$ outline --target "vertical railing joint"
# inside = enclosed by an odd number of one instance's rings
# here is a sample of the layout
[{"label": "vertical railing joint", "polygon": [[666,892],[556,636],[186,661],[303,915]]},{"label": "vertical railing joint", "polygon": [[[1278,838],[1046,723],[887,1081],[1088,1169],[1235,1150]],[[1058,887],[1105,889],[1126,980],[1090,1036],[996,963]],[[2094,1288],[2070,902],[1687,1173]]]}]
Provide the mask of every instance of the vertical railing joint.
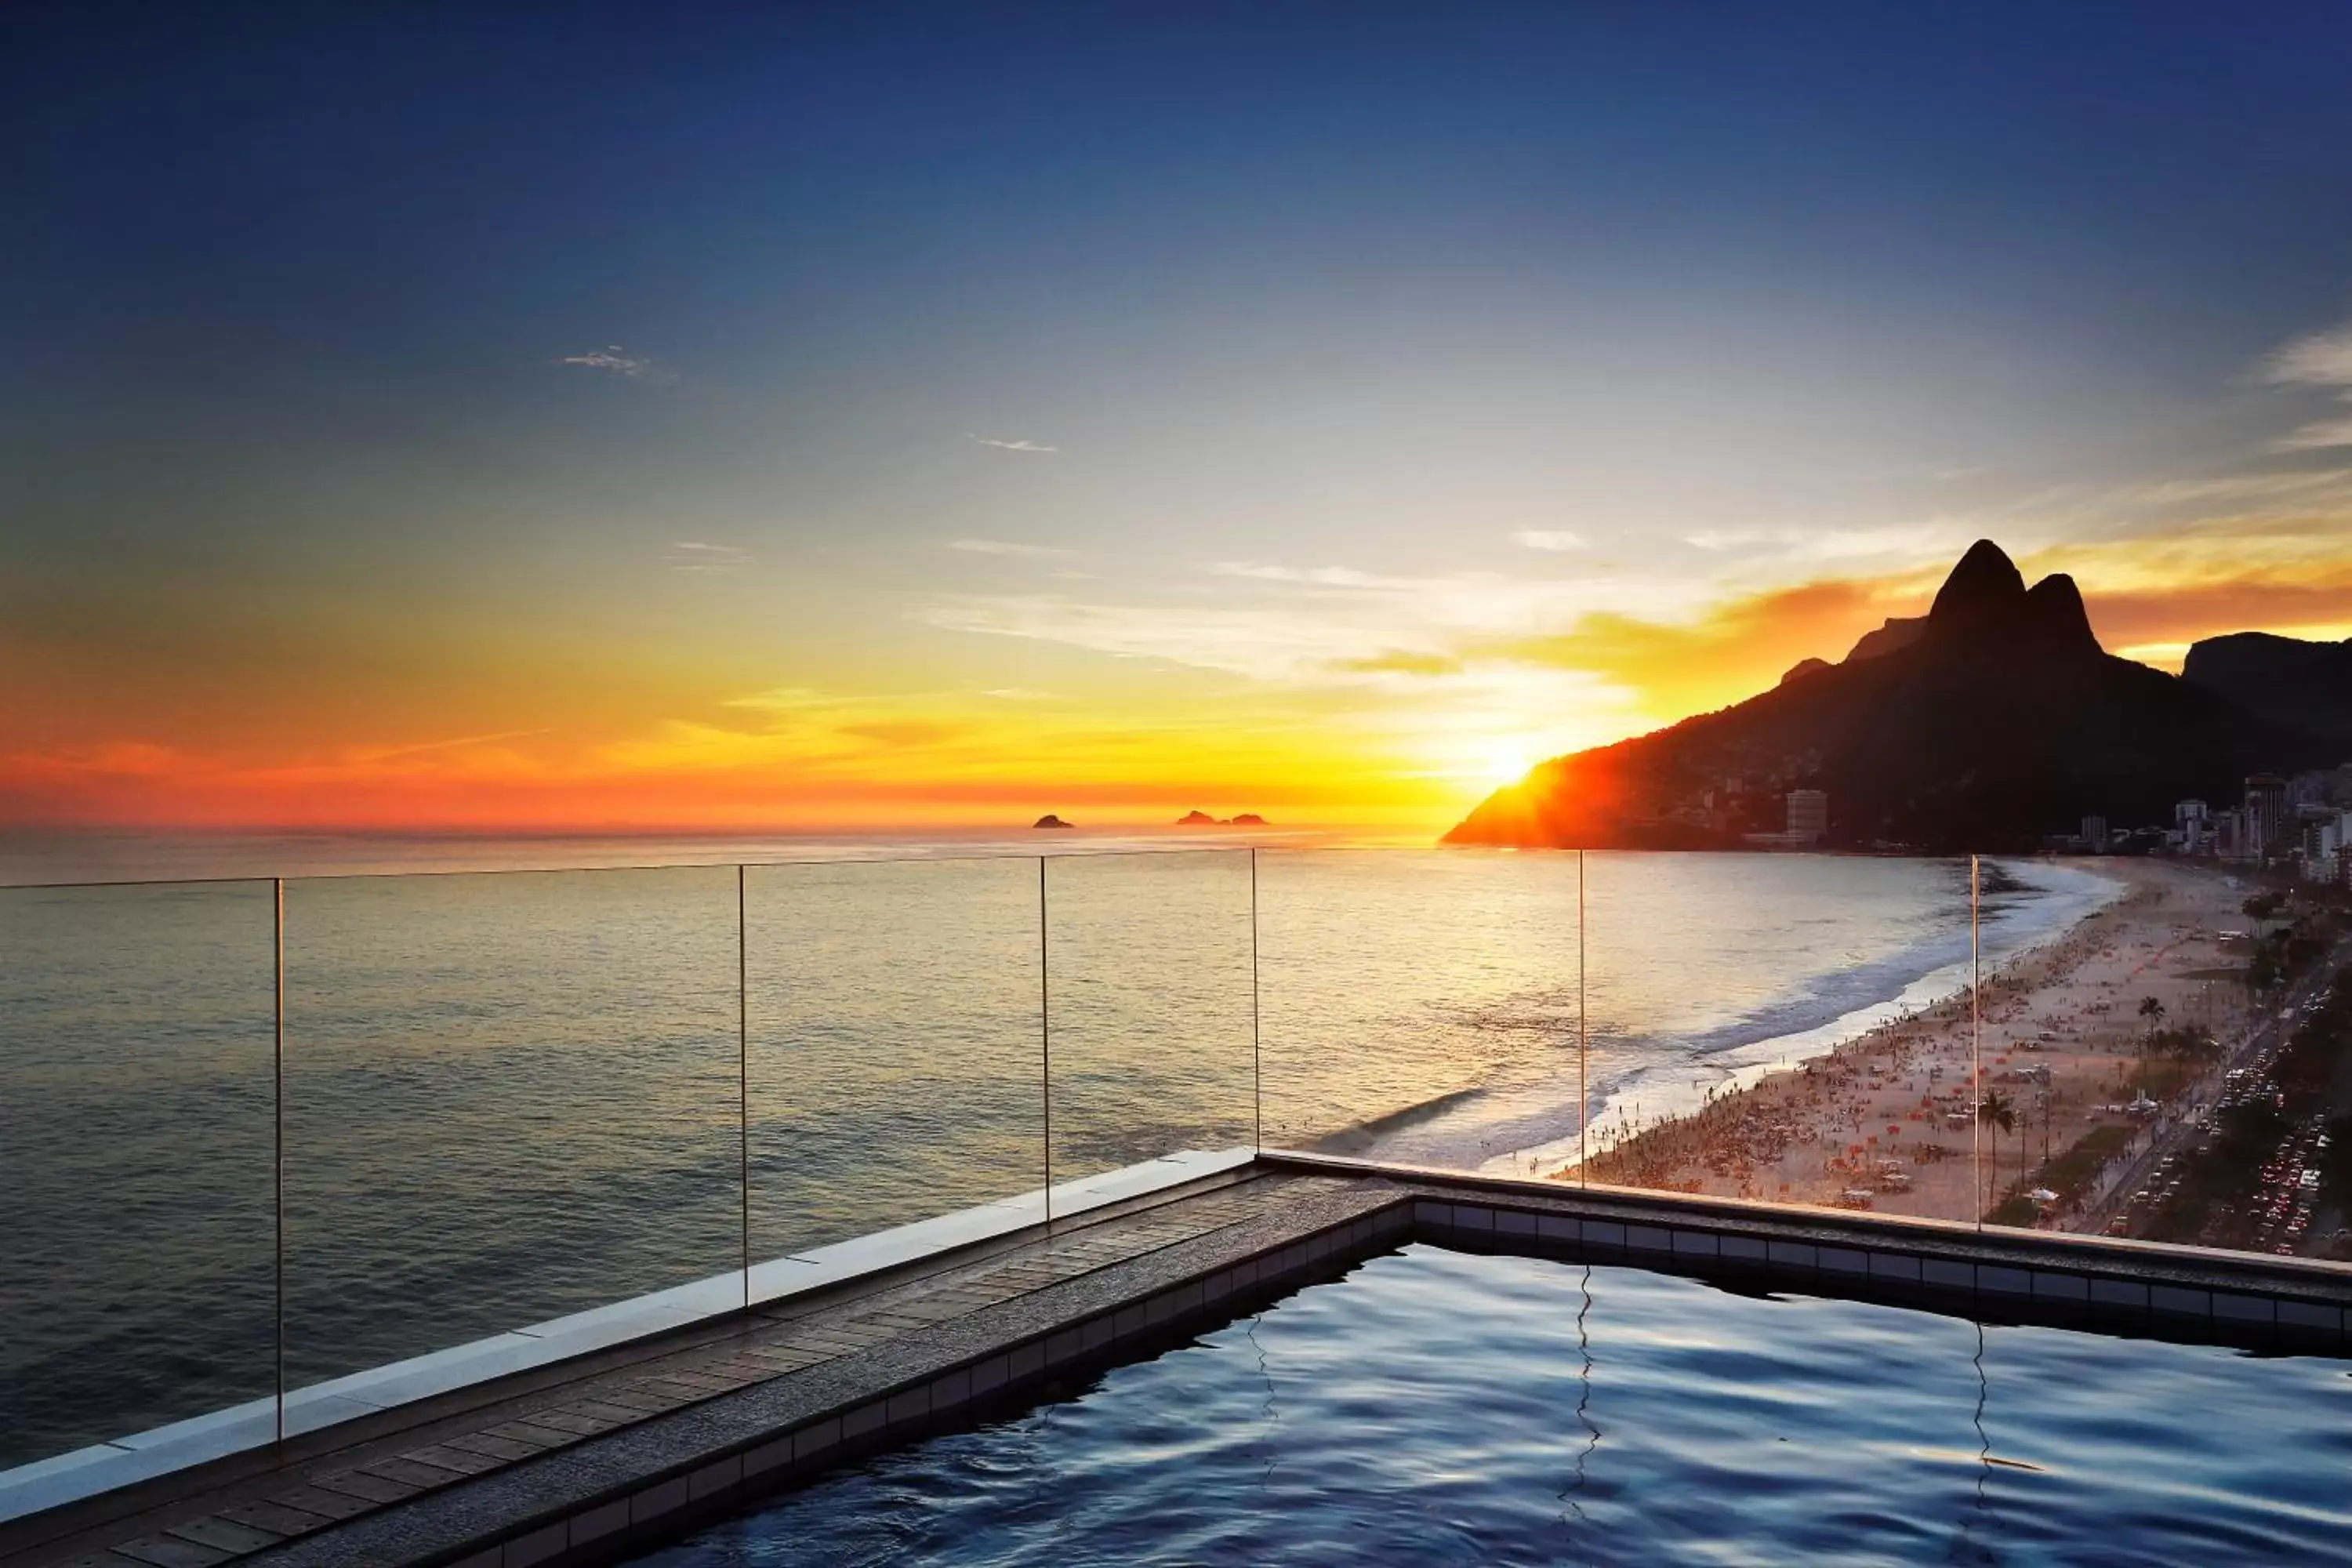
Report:
[{"label": "vertical railing joint", "polygon": [[739,1155],[740,1239],[743,1308],[750,1307],[751,1224],[749,1167],[748,1046],[748,938],[746,886],[747,868],[740,861],[736,867],[738,933]]},{"label": "vertical railing joint", "polygon": [[1977,1208],[1976,1229],[1983,1229],[1984,1204],[1973,1194],[1981,1188],[1983,1178],[1981,1152],[1985,1103],[1980,1058],[1981,1026],[1980,862],[1980,857],[1972,853],[1969,858],[1971,964],[1970,1009],[1971,1040],[1970,1121],[1971,1131],[1971,1206]]},{"label": "vertical railing joint", "polygon": [[1258,847],[1253,846],[1248,849],[1250,874],[1250,952],[1251,962],[1254,1127],[1254,1149],[1262,1152],[1264,1145],[1259,936]]},{"label": "vertical railing joint", "polygon": [[283,1078],[285,1023],[285,899],[283,877],[273,877],[272,881],[273,950],[273,1303],[275,1361],[275,1405],[274,1441],[282,1444],[285,1436],[286,1351],[284,1154],[285,1104]]},{"label": "vertical railing joint", "polygon": [[1041,1096],[1043,1117],[1043,1148],[1045,1222],[1049,1231],[1052,1223],[1053,1152],[1050,1045],[1050,982],[1046,856],[1038,858],[1040,993]]}]

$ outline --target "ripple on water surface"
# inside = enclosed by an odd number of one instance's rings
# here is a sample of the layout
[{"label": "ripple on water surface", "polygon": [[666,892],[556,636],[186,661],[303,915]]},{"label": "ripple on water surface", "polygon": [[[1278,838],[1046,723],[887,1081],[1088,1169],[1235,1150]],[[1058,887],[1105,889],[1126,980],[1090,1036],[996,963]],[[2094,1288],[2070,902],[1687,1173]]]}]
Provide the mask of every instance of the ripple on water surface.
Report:
[{"label": "ripple on water surface", "polygon": [[1114,1370],[1076,1398],[880,1458],[646,1559],[659,1568],[786,1563],[2255,1563],[2352,1560],[2352,1370],[2344,1363],[1969,1321],[1888,1307],[1804,1298],[1754,1298],[1642,1270],[1461,1254],[1414,1245],[1148,1363]]}]

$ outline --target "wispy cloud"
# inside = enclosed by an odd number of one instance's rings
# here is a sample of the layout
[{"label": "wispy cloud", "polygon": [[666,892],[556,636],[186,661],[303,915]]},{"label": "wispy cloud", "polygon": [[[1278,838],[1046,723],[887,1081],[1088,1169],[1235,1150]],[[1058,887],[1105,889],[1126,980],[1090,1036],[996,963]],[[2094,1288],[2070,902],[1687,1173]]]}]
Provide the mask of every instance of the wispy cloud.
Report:
[{"label": "wispy cloud", "polygon": [[674,542],[664,562],[673,571],[707,574],[729,571],[751,563],[753,558],[750,552],[736,546],[698,542]]},{"label": "wispy cloud", "polygon": [[[2272,449],[2282,452],[2302,451],[2352,447],[2352,413],[2340,416],[2309,423],[2271,443]],[[2346,401],[2352,404],[2352,396],[2347,396]]]},{"label": "wispy cloud", "polygon": [[1410,588],[1414,580],[1382,576],[1343,566],[1303,568],[1257,562],[1218,562],[1206,568],[1212,574],[1265,582],[1321,587],[1380,591]]},{"label": "wispy cloud", "polygon": [[947,548],[962,552],[1008,557],[1043,559],[1064,559],[1076,556],[1076,552],[1068,548],[1024,542],[974,538],[963,538],[949,542]]},{"label": "wispy cloud", "polygon": [[487,745],[513,740],[533,738],[552,733],[551,730],[541,728],[506,731],[393,747],[359,749],[353,752],[353,760],[370,763],[378,763],[465,748]]},{"label": "wispy cloud", "polygon": [[1709,585],[1597,574],[1573,582],[1518,578],[1493,574],[1459,574],[1431,577],[1388,576],[1345,566],[1298,567],[1247,561],[1210,563],[1202,572],[1232,581],[1213,594],[1173,584],[1161,595],[1087,599],[1061,595],[941,595],[909,610],[914,618],[942,629],[1062,643],[1122,658],[1150,659],[1310,687],[1349,687],[1430,673],[1466,643],[1547,629],[1601,608],[1672,615],[1715,597]]},{"label": "wispy cloud", "polygon": [[970,440],[978,445],[1011,452],[1043,455],[1055,454],[1060,451],[1059,447],[1043,444],[1028,439],[1006,440],[982,437],[971,433],[967,433]]},{"label": "wispy cloud", "polygon": [[1555,530],[1520,530],[1510,535],[1512,542],[1526,548],[1541,551],[1564,552],[1587,549],[1587,541],[1572,531]]},{"label": "wispy cloud", "polygon": [[[2352,322],[2292,341],[2273,353],[2264,362],[2262,379],[2273,385],[2290,387],[2316,387],[2335,390],[2339,402],[2352,405]],[[2352,447],[2352,411],[2306,424],[2270,443],[2273,451],[2289,452]]]},{"label": "wispy cloud", "polygon": [[1354,673],[1436,677],[1460,674],[1464,668],[1464,659],[1452,654],[1411,650],[1388,649],[1377,654],[1340,661],[1339,668]]},{"label": "wispy cloud", "polygon": [[1055,596],[951,595],[913,608],[912,618],[940,629],[1072,645],[1120,658],[1154,659],[1265,679],[1296,679],[1326,668],[1360,650],[1360,637],[1343,626],[1273,609],[1080,603]]},{"label": "wispy cloud", "polygon": [[675,384],[677,378],[674,373],[646,357],[631,354],[619,345],[608,345],[603,349],[561,357],[551,363],[559,366],[583,369],[623,378],[667,385]]},{"label": "wispy cloud", "polygon": [[2352,322],[2292,341],[2273,353],[2265,362],[2265,379],[2273,384],[2336,386],[2352,386]]},{"label": "wispy cloud", "polygon": [[2341,468],[2230,475],[2214,478],[2160,481],[2142,488],[2128,498],[2158,505],[2269,500],[2288,497],[2303,502],[2320,493],[2352,489],[2352,468]]}]

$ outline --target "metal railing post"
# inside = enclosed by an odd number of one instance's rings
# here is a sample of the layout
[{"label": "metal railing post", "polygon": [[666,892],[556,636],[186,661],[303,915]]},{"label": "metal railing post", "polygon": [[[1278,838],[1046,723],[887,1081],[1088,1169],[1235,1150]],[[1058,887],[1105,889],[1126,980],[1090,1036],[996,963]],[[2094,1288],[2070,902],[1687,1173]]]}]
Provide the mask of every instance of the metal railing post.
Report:
[{"label": "metal railing post", "polygon": [[285,908],[284,878],[272,878],[273,951],[273,1258],[274,1270],[275,1409],[274,1441],[282,1444],[285,1435],[286,1356],[285,1269],[285,1215],[283,1193],[284,1121],[283,1056],[285,1027]]},{"label": "metal railing post", "polygon": [[1253,846],[1248,849],[1250,875],[1250,909],[1254,1125],[1254,1148],[1262,1152],[1264,1147],[1259,947],[1258,847]]},{"label": "metal railing post", "polygon": [[746,867],[739,861],[737,868],[739,1019],[739,1182],[740,1210],[740,1247],[743,1307],[750,1307],[751,1215],[750,1211],[748,1077],[748,932],[746,912]]},{"label": "metal railing post", "polygon": [[1047,857],[1041,855],[1038,859],[1039,916],[1041,1089],[1043,1116],[1044,1196],[1045,1223],[1049,1231],[1053,1217],[1052,1203],[1053,1170],[1050,1040],[1050,997],[1046,864]]},{"label": "metal railing post", "polygon": [[1578,885],[1578,941],[1579,1052],[1579,1186],[1589,1186],[1589,1148],[1587,1136],[1590,1110],[1588,1080],[1589,1060],[1589,1031],[1586,972],[1586,852],[1580,848],[1577,852]]},{"label": "metal railing post", "polygon": [[1972,973],[1970,994],[1971,1056],[1970,1119],[1971,1131],[1971,1181],[1970,1205],[1977,1208],[1976,1229],[1982,1231],[1984,1215],[1982,1201],[1975,1198],[1975,1192],[1981,1189],[1983,1178],[1981,1151],[1984,1114],[1985,1090],[1981,1076],[1980,1048],[1981,1036],[1980,856],[1970,855],[1970,925]]}]

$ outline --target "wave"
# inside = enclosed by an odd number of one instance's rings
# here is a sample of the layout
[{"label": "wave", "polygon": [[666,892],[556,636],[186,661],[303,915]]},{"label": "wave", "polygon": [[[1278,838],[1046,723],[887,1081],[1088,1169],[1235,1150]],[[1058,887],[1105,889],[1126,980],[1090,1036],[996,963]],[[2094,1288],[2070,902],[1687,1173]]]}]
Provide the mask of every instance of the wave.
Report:
[{"label": "wave", "polygon": [[[1934,911],[1920,938],[1876,959],[1793,976],[1789,991],[1712,1027],[1624,1035],[1596,1026],[1589,1061],[1592,1151],[1619,1130],[1698,1110],[1709,1097],[1826,1054],[1843,1042],[1966,990],[1973,972],[1965,899]],[[1446,1092],[1361,1123],[1318,1142],[1318,1149],[1509,1173],[1557,1170],[1579,1158],[1578,1099],[1572,1068],[1549,1077],[1493,1083]],[[1987,971],[2059,938],[2125,892],[2125,884],[2086,870],[2036,863],[1999,865],[2000,897],[1981,902],[1979,935]]]}]

